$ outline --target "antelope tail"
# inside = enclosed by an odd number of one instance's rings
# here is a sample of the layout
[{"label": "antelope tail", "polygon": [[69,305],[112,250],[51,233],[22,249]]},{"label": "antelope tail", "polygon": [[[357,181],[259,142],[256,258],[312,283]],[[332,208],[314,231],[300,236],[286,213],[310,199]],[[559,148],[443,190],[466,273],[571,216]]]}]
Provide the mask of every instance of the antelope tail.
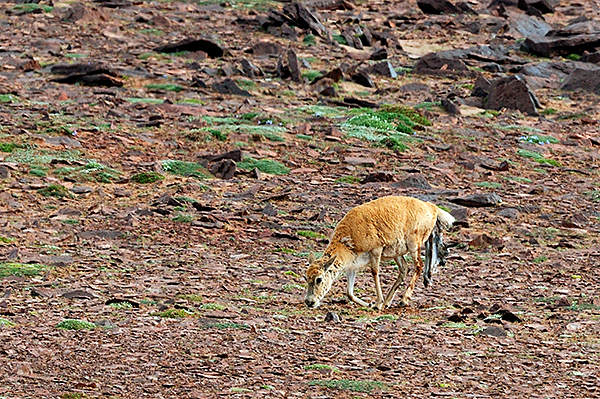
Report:
[{"label": "antelope tail", "polygon": [[432,283],[432,274],[437,273],[437,265],[444,266],[448,251],[443,241],[443,229],[451,226],[456,219],[447,212],[440,209],[437,219],[436,224],[431,234],[425,244],[425,262],[423,275],[424,277],[424,286],[427,287]]}]

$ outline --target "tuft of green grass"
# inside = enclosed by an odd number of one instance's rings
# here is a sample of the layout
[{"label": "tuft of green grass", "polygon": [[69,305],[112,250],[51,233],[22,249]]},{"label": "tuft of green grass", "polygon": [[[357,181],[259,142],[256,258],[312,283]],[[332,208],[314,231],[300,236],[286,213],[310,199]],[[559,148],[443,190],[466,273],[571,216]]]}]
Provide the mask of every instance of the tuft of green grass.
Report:
[{"label": "tuft of green grass", "polygon": [[256,168],[262,172],[275,175],[286,175],[291,170],[279,162],[267,159],[262,159],[258,160],[250,157],[246,157],[243,161],[238,163],[237,167],[244,170],[252,170]]},{"label": "tuft of green grass", "polygon": [[88,330],[95,329],[97,326],[93,323],[86,321],[74,319],[66,319],[57,324],[56,328],[60,329],[69,330],[81,330],[86,329]]},{"label": "tuft of green grass", "polygon": [[1,94],[0,97],[0,103],[11,103],[17,101],[17,97],[11,94]]},{"label": "tuft of green grass", "polygon": [[77,166],[68,166],[55,169],[53,174],[64,179],[74,180],[79,182],[84,181],[93,181],[101,183],[109,183],[118,179],[121,173],[117,170],[103,165],[97,161],[93,160],[89,160],[85,165]]},{"label": "tuft of green grass", "polygon": [[484,181],[482,182],[475,182],[474,185],[480,187],[488,188],[492,189],[496,189],[502,187],[502,183]]},{"label": "tuft of green grass", "polygon": [[52,12],[53,8],[52,6],[42,5],[37,4],[33,3],[26,3],[24,4],[17,4],[12,7],[12,10],[16,12],[25,14],[28,13],[41,12],[48,13]]},{"label": "tuft of green grass", "polygon": [[[284,275],[289,276],[300,279],[302,277],[293,271],[289,270],[284,272]],[[295,253],[294,249],[293,251],[292,249],[293,253]]]},{"label": "tuft of green grass", "polygon": [[12,243],[15,240],[13,239],[8,237],[0,236],[0,245],[3,245]]},{"label": "tuft of green grass", "polygon": [[147,98],[129,97],[124,99],[127,101],[133,103],[143,103],[156,104],[160,104],[164,103],[165,99]]},{"label": "tuft of green grass", "polygon": [[542,155],[534,151],[527,150],[523,149],[520,149],[516,152],[521,156],[527,158],[529,158],[539,163],[543,164],[547,164],[560,167],[561,166],[560,162],[559,162],[555,160],[543,157]]},{"label": "tuft of green grass", "polygon": [[230,322],[216,322],[212,323],[209,323],[202,325],[202,328],[207,329],[213,328],[220,329],[247,329],[251,328],[247,325],[238,323]]},{"label": "tuft of green grass", "polygon": [[565,57],[565,58],[569,60],[575,61],[579,61],[581,57],[581,55],[577,54],[570,54]]},{"label": "tuft of green grass", "polygon": [[179,213],[174,217],[171,219],[175,222],[184,223],[190,223],[195,220],[195,216],[193,214],[185,213]]},{"label": "tuft of green grass", "polygon": [[546,135],[548,136],[542,135],[530,135],[526,136],[521,136],[518,141],[523,141],[535,144],[541,144],[539,145],[550,144],[555,144],[559,143],[559,140],[552,136]]},{"label": "tuft of green grass", "polygon": [[343,379],[338,380],[314,380],[309,382],[309,385],[314,386],[318,386],[325,387],[330,389],[347,390],[357,392],[369,393],[376,389],[381,390],[387,389],[387,387],[384,383],[377,381],[359,381]]},{"label": "tuft of green grass", "polygon": [[355,184],[360,182],[361,180],[359,177],[355,176],[344,176],[334,180],[338,183],[342,183]]},{"label": "tuft of green grass", "polygon": [[179,297],[179,298],[187,301],[200,303],[204,300],[203,299],[200,295],[194,294],[182,294],[177,296]]},{"label": "tuft of green grass", "polygon": [[311,70],[307,70],[302,73],[301,76],[309,81],[312,81],[322,76],[322,73],[319,71]]},{"label": "tuft of green grass", "polygon": [[312,365],[308,365],[304,366],[304,369],[307,370],[331,370],[331,371],[336,373],[340,370],[333,366],[322,364],[310,364]]},{"label": "tuft of green grass", "polygon": [[442,324],[441,327],[459,329],[469,329],[476,328],[476,326],[474,326],[468,325],[463,322],[446,322]]},{"label": "tuft of green grass", "polygon": [[156,36],[160,36],[164,35],[164,31],[155,28],[152,28],[148,29],[143,29],[138,32],[141,34],[146,34]]},{"label": "tuft of green grass", "polygon": [[47,270],[47,266],[40,264],[26,264],[14,262],[0,262],[0,277],[13,276],[21,277],[24,276],[35,276],[39,275],[43,273]]},{"label": "tuft of green grass", "polygon": [[211,177],[210,173],[199,163],[176,160],[165,160],[160,162],[164,170],[172,174],[183,176],[187,176],[194,177],[200,179],[206,179]]},{"label": "tuft of green grass", "polygon": [[185,89],[183,87],[175,84],[149,84],[145,86],[146,89],[153,90],[160,90],[178,92],[182,91]]},{"label": "tuft of green grass", "polygon": [[600,310],[600,306],[596,305],[592,303],[577,303],[577,301],[573,301],[573,303],[569,306],[564,309],[580,312],[578,311],[593,310]]},{"label": "tuft of green grass", "polygon": [[348,43],[346,39],[341,35],[339,34],[334,34],[336,35],[332,35],[332,39],[339,43],[340,44],[344,45],[348,45]]},{"label": "tuft of green grass", "polygon": [[248,91],[255,89],[256,89],[257,85],[254,81],[246,79],[237,79],[236,82],[240,88],[241,88]]},{"label": "tuft of green grass", "polygon": [[0,143],[0,152],[11,153],[12,153],[15,148],[19,147],[20,146],[14,143]]},{"label": "tuft of green grass", "polygon": [[114,302],[109,304],[108,306],[111,306],[112,308],[119,309],[131,309],[134,307],[130,302],[124,301],[122,302]]},{"label": "tuft of green grass", "polygon": [[231,387],[230,390],[233,393],[243,393],[254,392],[250,389],[238,387]]},{"label": "tuft of green grass", "polygon": [[300,236],[308,238],[317,239],[327,239],[327,236],[324,235],[320,233],[308,230],[300,230],[296,233]]},{"label": "tuft of green grass", "polygon": [[168,309],[166,310],[152,313],[151,315],[160,317],[165,318],[184,318],[195,315],[193,313],[183,309]]},{"label": "tuft of green grass", "polygon": [[316,45],[316,38],[314,34],[307,34],[303,39],[303,43],[308,46],[312,46]]},{"label": "tuft of green grass", "polygon": [[81,393],[77,392],[78,393],[66,393],[60,396],[61,399],[85,399],[89,397],[84,393]]},{"label": "tuft of green grass", "polygon": [[553,115],[557,113],[557,110],[553,108],[547,108],[541,111],[542,116],[543,115]]},{"label": "tuft of green grass", "polygon": [[132,182],[143,184],[148,184],[156,182],[162,180],[164,180],[164,176],[156,172],[141,172],[131,176],[129,179]]},{"label": "tuft of green grass", "polygon": [[0,326],[6,327],[10,327],[15,326],[15,323],[14,323],[7,319],[3,318],[0,317]]},{"label": "tuft of green grass", "polygon": [[217,303],[205,303],[207,304],[202,304],[199,308],[203,310],[224,310],[225,308],[226,307],[222,305]]},{"label": "tuft of green grass", "polygon": [[282,290],[290,292],[289,291],[299,290],[302,291],[306,289],[307,288],[303,286],[298,284],[285,284],[282,286]]},{"label": "tuft of green grass", "polygon": [[600,202],[600,190],[594,190],[592,191],[586,192],[586,195],[592,200],[596,202]]},{"label": "tuft of green grass", "polygon": [[43,188],[37,190],[38,194],[46,197],[67,198],[71,197],[71,195],[67,188],[61,185],[55,184],[51,184]]}]

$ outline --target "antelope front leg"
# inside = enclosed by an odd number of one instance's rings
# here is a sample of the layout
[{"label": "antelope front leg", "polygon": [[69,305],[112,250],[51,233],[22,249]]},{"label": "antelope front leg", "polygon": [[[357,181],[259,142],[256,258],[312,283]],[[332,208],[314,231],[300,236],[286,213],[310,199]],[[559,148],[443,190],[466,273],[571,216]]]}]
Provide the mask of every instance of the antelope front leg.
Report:
[{"label": "antelope front leg", "polygon": [[369,305],[368,303],[359,298],[354,295],[354,288],[355,280],[357,272],[355,271],[347,271],[347,274],[346,272],[348,282],[347,289],[347,295],[350,300],[364,307],[368,307]]},{"label": "antelope front leg", "polygon": [[371,259],[371,271],[375,284],[377,299],[375,305],[374,303],[374,308],[381,310],[383,306],[384,299],[380,281],[379,276],[380,261],[383,248],[381,248],[371,251],[372,258]]},{"label": "antelope front leg", "polygon": [[401,302],[401,306],[407,306],[412,296],[413,291],[417,281],[422,272],[423,266],[423,261],[420,256],[420,248],[416,251],[412,251],[411,256],[415,265],[414,273],[408,286],[404,294]]}]

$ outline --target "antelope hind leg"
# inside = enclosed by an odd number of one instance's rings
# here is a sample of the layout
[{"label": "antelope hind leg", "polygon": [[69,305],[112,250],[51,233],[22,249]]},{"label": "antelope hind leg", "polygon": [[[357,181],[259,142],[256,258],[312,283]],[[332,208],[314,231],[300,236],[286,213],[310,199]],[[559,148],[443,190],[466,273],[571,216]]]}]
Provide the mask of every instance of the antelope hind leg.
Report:
[{"label": "antelope hind leg", "polygon": [[393,299],[397,291],[403,282],[406,276],[408,269],[408,265],[405,260],[403,256],[399,256],[394,259],[398,265],[399,269],[399,273],[398,277],[393,285],[387,294],[382,307],[388,307]]}]

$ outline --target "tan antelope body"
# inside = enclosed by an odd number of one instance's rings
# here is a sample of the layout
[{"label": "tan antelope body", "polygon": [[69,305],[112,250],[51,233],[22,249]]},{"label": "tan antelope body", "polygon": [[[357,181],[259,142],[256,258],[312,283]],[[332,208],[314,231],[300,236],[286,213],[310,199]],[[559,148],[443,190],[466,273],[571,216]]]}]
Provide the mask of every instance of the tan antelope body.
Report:
[{"label": "tan antelope body", "polygon": [[[433,204],[409,197],[387,196],[364,204],[351,209],[338,224],[322,257],[316,260],[312,254],[308,257],[310,265],[306,273],[308,288],[304,303],[309,307],[317,307],[330,289],[334,281],[345,272],[348,280],[347,293],[349,299],[363,306],[369,306],[367,303],[354,295],[354,283],[357,272],[369,269],[374,279],[377,297],[374,307],[378,309],[389,305],[406,276],[409,267],[402,256],[409,253],[415,265],[415,270],[402,299],[402,305],[406,306],[411,298],[416,282],[423,269],[423,262],[420,255],[422,245],[426,243],[426,261],[425,286],[429,284],[431,273],[438,262],[443,262],[442,229],[450,226],[454,221],[453,217]],[[399,276],[384,299],[379,278],[380,263],[381,259],[386,260],[394,259],[399,267]]]}]

